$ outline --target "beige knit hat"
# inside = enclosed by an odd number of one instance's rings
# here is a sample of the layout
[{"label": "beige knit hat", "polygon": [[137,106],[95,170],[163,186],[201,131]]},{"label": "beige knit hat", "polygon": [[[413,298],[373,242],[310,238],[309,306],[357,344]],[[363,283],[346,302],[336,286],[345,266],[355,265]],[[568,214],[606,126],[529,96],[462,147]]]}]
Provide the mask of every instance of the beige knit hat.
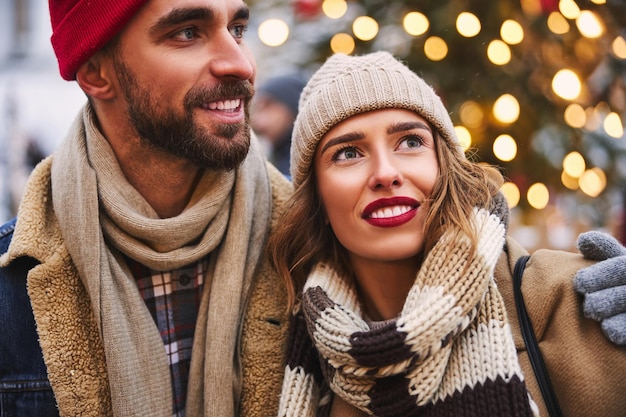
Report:
[{"label": "beige knit hat", "polygon": [[[330,57],[310,79],[300,95],[299,110],[292,137],[290,169],[294,187],[299,187],[309,173],[314,153],[318,143],[327,132],[338,123],[354,115],[374,110],[390,108],[400,108],[414,111],[433,125],[444,139],[458,145],[459,142],[447,110],[432,88],[410,69],[387,52],[380,51],[360,56],[337,54]],[[459,145],[459,152],[463,152]]]}]

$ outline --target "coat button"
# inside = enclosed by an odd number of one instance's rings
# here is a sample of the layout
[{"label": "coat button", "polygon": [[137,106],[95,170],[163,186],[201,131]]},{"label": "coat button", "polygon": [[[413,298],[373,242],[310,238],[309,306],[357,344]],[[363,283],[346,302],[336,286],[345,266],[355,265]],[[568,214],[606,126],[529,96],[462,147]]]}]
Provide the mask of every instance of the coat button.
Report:
[{"label": "coat button", "polygon": [[185,274],[183,274],[179,279],[179,283],[184,286],[188,286],[191,281],[191,277],[189,275]]}]

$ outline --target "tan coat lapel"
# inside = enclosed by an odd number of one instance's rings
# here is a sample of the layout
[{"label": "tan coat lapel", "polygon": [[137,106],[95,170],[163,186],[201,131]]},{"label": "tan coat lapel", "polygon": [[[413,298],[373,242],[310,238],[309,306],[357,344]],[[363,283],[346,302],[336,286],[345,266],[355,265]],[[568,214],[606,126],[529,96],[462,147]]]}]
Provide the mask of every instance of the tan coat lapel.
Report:
[{"label": "tan coat lapel", "polygon": [[103,416],[112,415],[103,346],[96,323],[92,314],[89,298],[65,247],[58,224],[51,208],[50,181],[50,169],[53,158],[48,158],[37,167],[32,175],[18,213],[18,220],[10,248],[1,263],[8,263],[19,257],[28,256],[38,260],[41,264],[29,271],[27,285],[49,379],[56,397],[61,416]]},{"label": "tan coat lapel", "polygon": [[[275,417],[278,413],[278,403],[281,390],[284,370],[289,317],[287,309],[287,293],[285,285],[276,272],[269,264],[267,257],[263,257],[259,271],[255,279],[253,290],[244,319],[241,348],[242,380],[241,416],[252,417]],[[286,200],[291,196],[292,187],[274,167],[270,165],[268,169],[272,186],[273,209],[271,221],[273,227],[278,220],[280,212]]]}]

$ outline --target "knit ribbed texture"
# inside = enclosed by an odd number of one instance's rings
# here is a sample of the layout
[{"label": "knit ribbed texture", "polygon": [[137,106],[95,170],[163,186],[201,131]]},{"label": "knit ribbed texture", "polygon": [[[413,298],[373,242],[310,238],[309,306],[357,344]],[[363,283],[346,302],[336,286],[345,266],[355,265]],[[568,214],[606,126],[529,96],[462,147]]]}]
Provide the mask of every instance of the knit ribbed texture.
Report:
[{"label": "knit ribbed texture", "polygon": [[308,175],[314,152],[319,141],[333,126],[350,117],[368,111],[391,108],[398,108],[413,111],[423,117],[434,126],[444,139],[456,144],[459,142],[447,110],[433,89],[405,65],[386,52],[376,52],[367,55],[355,56],[336,54],[330,57],[325,63],[311,78],[301,94],[299,104],[299,113],[295,123],[291,152],[291,175],[296,189]]},{"label": "knit ribbed texture", "polygon": [[626,249],[619,241],[609,234],[596,231],[590,231],[580,235],[577,241],[577,247],[586,258],[602,261],[577,272],[574,282],[575,290],[584,296],[583,309],[585,316],[601,322],[601,327],[608,338],[613,342],[619,345],[626,345]]},{"label": "knit ribbed texture", "polygon": [[147,1],[143,0],[49,0],[49,6],[52,29],[51,42],[58,61],[61,76],[66,80],[74,80],[78,68],[119,33],[136,13]]},{"label": "knit ribbed texture", "polygon": [[326,265],[319,264],[309,276],[304,288],[301,307],[295,314],[294,339],[300,343],[292,343],[281,398],[279,416],[328,416],[334,395],[367,414],[380,417],[423,416],[531,416],[533,412],[518,360],[503,300],[493,280],[493,269],[502,251],[505,228],[499,217],[481,209],[475,209],[474,222],[479,239],[476,254],[472,256],[468,238],[446,233],[427,256],[406,299],[402,312],[397,319],[371,323],[364,318],[354,286]]}]

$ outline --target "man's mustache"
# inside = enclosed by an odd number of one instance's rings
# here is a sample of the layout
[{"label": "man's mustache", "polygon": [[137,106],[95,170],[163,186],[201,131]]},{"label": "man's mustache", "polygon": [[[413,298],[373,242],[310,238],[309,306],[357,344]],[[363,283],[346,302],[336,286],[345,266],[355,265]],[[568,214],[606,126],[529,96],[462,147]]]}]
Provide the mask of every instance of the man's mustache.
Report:
[{"label": "man's mustache", "polygon": [[220,101],[220,100],[236,98],[243,98],[246,105],[253,96],[255,91],[253,86],[250,81],[245,80],[243,81],[223,82],[214,87],[198,87],[189,91],[185,99],[186,108],[194,108],[210,102]]}]

